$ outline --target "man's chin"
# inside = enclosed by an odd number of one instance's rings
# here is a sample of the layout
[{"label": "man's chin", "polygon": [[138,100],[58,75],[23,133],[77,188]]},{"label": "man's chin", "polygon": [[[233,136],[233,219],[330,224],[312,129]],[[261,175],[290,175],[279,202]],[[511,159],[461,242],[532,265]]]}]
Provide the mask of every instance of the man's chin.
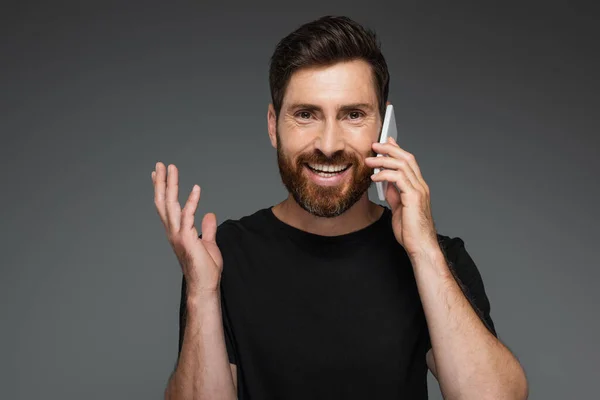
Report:
[{"label": "man's chin", "polygon": [[300,195],[299,192],[295,198],[297,203],[306,211],[313,215],[320,217],[332,218],[340,215],[352,206],[357,200],[349,198],[350,191],[347,187],[341,188],[341,186],[319,186],[312,182],[303,187],[308,190]]},{"label": "man's chin", "polygon": [[342,182],[334,186],[327,186],[318,184],[318,183],[308,180],[305,181],[303,186],[305,189],[305,197],[315,201],[319,201],[319,199],[327,199],[327,202],[338,203],[342,201],[348,194],[351,190],[353,181],[346,182]]},{"label": "man's chin", "polygon": [[313,215],[318,217],[327,218],[331,218],[336,217],[342,214],[347,209],[341,207],[341,204],[331,204],[333,203],[325,204],[321,204],[310,202],[299,202],[299,204],[304,210]]}]

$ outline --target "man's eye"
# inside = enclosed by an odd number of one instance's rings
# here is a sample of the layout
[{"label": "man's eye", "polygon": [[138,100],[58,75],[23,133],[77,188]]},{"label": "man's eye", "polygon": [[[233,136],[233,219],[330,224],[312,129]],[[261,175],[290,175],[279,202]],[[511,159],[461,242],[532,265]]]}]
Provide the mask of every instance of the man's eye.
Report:
[{"label": "man's eye", "polygon": [[311,113],[306,111],[302,111],[297,114],[301,119],[306,119],[310,118]]},{"label": "man's eye", "polygon": [[353,111],[349,113],[350,120],[351,119],[356,119],[361,117],[362,115],[362,113],[358,111]]}]

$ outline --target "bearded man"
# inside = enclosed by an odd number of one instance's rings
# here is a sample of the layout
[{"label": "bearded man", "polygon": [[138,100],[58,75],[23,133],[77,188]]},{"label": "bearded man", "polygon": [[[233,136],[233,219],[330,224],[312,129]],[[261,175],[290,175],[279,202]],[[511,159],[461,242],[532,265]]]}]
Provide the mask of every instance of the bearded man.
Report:
[{"label": "bearded man", "polygon": [[[374,32],[346,17],[325,16],[300,27],[279,42],[271,59],[269,78],[272,99],[267,114],[269,139],[276,150],[281,179],[290,194],[282,201],[237,220],[229,219],[217,226],[214,213],[204,215],[200,235],[193,224],[201,189],[195,185],[183,209],[178,205],[178,168],[158,162],[152,174],[156,206],[182,270],[178,360],[165,391],[166,399],[362,399],[427,399],[427,371],[436,376],[445,399],[525,399],[529,395],[524,371],[515,356],[498,339],[481,277],[461,238],[438,234],[433,223],[429,190],[414,156],[393,141],[377,143],[388,98],[389,73]],[[375,182],[388,182],[385,207],[369,201],[368,188]]]}]

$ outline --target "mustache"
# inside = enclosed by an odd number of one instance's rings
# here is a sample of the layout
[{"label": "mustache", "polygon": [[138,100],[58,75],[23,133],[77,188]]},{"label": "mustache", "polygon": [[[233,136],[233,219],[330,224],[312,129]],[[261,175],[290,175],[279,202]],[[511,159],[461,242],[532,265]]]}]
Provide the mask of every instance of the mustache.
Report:
[{"label": "mustache", "polygon": [[355,165],[364,163],[364,157],[374,157],[377,153],[372,150],[365,156],[355,154],[342,152],[336,153],[330,157],[327,156],[321,152],[318,152],[299,156],[296,162],[298,166],[309,163],[315,164],[336,165],[343,165],[350,164]]},{"label": "mustache", "polygon": [[341,164],[355,164],[359,162],[359,157],[353,154],[339,152],[341,153],[336,153],[330,157],[327,156],[321,152],[302,155],[297,158],[297,162],[299,165],[308,163],[319,164],[332,164],[336,165]]}]

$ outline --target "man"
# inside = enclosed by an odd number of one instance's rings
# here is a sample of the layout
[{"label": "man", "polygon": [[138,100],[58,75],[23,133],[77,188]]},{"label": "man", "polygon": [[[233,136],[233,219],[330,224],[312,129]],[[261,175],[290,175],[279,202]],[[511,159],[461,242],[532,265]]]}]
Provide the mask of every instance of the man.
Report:
[{"label": "man", "polygon": [[[175,166],[158,163],[152,177],[155,188],[155,203],[183,272],[181,296],[179,357],[164,396],[170,399],[427,399],[427,369],[436,377],[445,399],[526,399],[528,392],[525,374],[517,359],[497,338],[481,276],[460,238],[437,234],[430,209],[430,192],[414,157],[392,140],[377,144],[388,95],[389,75],[374,33],[348,18],[327,16],[302,26],[279,43],[271,59],[270,82],[272,101],[268,108],[268,132],[289,197],[280,203],[237,220],[227,220],[217,227],[215,214],[205,214],[199,235],[193,224],[201,189],[196,184],[182,210],[178,202],[178,172]],[[374,181],[389,181],[385,197],[390,208],[377,205],[368,199],[368,189]],[[373,168],[383,169],[373,176]]]}]

